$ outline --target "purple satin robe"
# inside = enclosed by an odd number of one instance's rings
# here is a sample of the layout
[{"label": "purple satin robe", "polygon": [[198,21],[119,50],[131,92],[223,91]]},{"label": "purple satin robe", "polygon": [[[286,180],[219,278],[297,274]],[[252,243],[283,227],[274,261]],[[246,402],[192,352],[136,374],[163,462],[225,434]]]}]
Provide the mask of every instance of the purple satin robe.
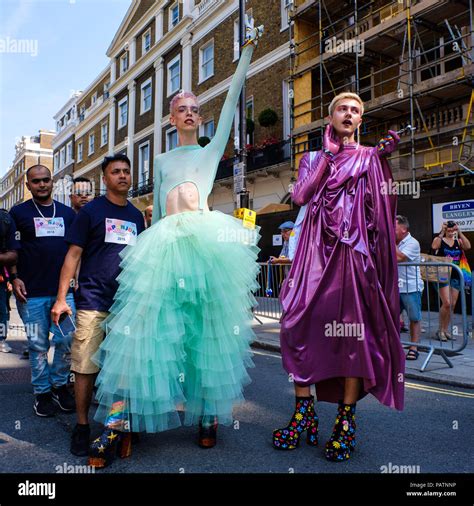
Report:
[{"label": "purple satin robe", "polygon": [[343,399],[345,377],[359,377],[364,380],[359,399],[371,392],[383,405],[403,410],[405,359],[399,336],[399,296],[395,236],[396,196],[383,191],[383,183],[393,177],[388,163],[374,148],[348,144],[330,162],[326,171],[316,171],[322,152],[306,153],[301,160],[298,180],[294,186],[292,197],[299,205],[308,204],[292,266],[282,287],[280,298],[283,308],[280,339],[284,369],[302,386],[316,385],[318,400],[336,402]]}]

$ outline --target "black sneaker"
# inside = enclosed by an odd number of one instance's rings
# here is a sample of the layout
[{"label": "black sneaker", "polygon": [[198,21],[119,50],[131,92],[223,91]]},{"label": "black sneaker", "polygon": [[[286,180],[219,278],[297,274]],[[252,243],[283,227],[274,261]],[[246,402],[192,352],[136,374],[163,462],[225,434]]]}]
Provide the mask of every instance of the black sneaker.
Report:
[{"label": "black sneaker", "polygon": [[57,388],[53,387],[52,390],[52,400],[59,406],[62,411],[67,412],[75,412],[75,400],[69,391],[67,384],[62,386]]},{"label": "black sneaker", "polygon": [[90,429],[89,425],[77,425],[74,427],[71,439],[70,452],[77,456],[87,456],[89,448],[90,442]]},{"label": "black sneaker", "polygon": [[37,394],[34,405],[34,410],[37,416],[44,417],[53,417],[56,411],[55,407],[52,401],[52,397],[51,392],[41,394]]}]

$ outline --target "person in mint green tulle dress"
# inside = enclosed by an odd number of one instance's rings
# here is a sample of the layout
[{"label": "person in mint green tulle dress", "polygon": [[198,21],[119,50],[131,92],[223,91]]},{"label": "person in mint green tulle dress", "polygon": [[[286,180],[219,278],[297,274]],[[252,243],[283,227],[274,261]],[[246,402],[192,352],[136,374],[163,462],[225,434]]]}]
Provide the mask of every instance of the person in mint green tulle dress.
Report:
[{"label": "person in mint green tulle dress", "polygon": [[[177,148],[154,158],[154,194],[152,226],[139,236],[136,245],[123,249],[118,291],[105,324],[107,336],[93,359],[102,368],[96,380],[98,408],[94,418],[105,425],[105,431],[90,445],[89,466],[102,467],[109,465],[118,449],[122,457],[131,455],[131,432],[160,432],[183,425],[199,425],[199,446],[206,448],[215,446],[217,424],[231,425],[233,407],[244,400],[243,387],[251,381],[246,369],[253,366],[250,348],[254,335],[251,328],[252,308],[257,303],[252,292],[257,289],[259,227],[252,229],[244,228],[242,221],[219,211],[210,211],[207,204],[219,164],[228,141],[236,107],[255,46],[263,31],[263,27],[247,26],[247,40],[222,110],[215,136],[204,149],[197,144],[197,133],[201,120],[197,98],[191,92],[180,92],[170,103],[170,122],[177,128],[179,143]],[[184,423],[180,419],[179,409],[184,410]]]}]

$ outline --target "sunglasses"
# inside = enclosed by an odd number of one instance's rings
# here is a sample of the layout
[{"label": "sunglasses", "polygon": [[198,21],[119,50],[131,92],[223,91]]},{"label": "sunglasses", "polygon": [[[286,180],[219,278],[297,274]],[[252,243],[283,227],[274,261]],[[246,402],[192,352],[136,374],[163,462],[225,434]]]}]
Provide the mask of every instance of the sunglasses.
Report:
[{"label": "sunglasses", "polygon": [[50,177],[47,177],[43,178],[36,178],[31,180],[31,183],[36,184],[38,184],[42,182],[47,183],[48,183],[52,180],[51,179]]}]

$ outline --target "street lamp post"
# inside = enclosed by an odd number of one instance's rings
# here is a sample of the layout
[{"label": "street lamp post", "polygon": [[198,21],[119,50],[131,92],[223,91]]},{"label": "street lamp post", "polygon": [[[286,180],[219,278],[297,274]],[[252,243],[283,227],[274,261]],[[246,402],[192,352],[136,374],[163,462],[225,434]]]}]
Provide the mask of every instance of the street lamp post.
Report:
[{"label": "street lamp post", "polygon": [[[249,208],[249,193],[246,187],[246,173],[247,163],[246,140],[246,88],[244,83],[240,96],[239,111],[239,162],[239,168],[236,172],[234,169],[234,190],[236,194],[237,208]],[[239,35],[240,55],[245,41],[245,0],[239,0]]]}]

